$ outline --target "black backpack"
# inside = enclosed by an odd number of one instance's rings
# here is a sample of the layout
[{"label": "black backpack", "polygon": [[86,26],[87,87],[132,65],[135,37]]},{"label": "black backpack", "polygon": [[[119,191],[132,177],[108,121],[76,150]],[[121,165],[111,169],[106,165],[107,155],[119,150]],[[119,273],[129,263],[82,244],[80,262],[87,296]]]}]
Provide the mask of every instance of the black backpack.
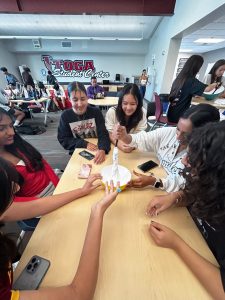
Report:
[{"label": "black backpack", "polygon": [[30,135],[34,135],[41,134],[47,131],[46,130],[44,127],[40,126],[30,125],[26,124],[15,128],[16,132],[20,133],[18,134]]}]

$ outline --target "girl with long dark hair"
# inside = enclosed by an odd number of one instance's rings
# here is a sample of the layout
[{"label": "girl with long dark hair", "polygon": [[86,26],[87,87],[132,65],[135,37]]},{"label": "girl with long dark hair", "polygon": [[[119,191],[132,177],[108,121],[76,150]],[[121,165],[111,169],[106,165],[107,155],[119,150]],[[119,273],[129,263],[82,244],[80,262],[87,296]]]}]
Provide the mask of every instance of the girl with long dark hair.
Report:
[{"label": "girl with long dark hair", "polygon": [[201,283],[211,295],[213,299],[225,299],[225,238],[225,175],[225,121],[206,125],[193,131],[190,137],[188,145],[188,152],[183,162],[186,167],[183,174],[186,180],[186,185],[182,195],[178,199],[178,205],[188,207],[192,217],[218,262],[220,268],[205,259],[194,250],[179,236],[172,230],[165,226],[153,221],[150,226],[150,234],[158,246],[169,248],[173,249],[190,269]]},{"label": "girl with long dark hair", "polygon": [[[213,66],[210,71],[205,77],[203,81],[205,84],[209,84],[216,83],[223,86],[225,89],[225,76],[222,75],[225,73],[225,60],[223,59],[220,60],[218,60]],[[225,92],[219,96],[225,98]]]},{"label": "girl with long dark hair", "polygon": [[[106,123],[106,127],[109,132],[111,142],[115,144],[115,140],[112,136],[112,132],[115,125],[119,123],[124,126],[125,126],[128,133],[136,133],[145,130],[147,126],[146,111],[143,107],[143,102],[138,86],[135,84],[128,84],[124,86],[124,87],[120,94],[120,95],[117,107],[113,107],[108,110],[105,119]],[[121,141],[118,141],[118,148],[125,152],[131,152],[134,148],[128,146]]]},{"label": "girl with long dark hair", "polygon": [[[84,244],[79,264],[75,275],[71,283],[62,287],[52,288],[51,287],[39,290],[31,291],[18,291],[12,290],[13,274],[12,263],[16,255],[16,247],[9,237],[1,233],[0,234],[0,299],[8,300],[12,299],[19,300],[31,300],[35,299],[46,300],[77,299],[92,299],[94,294],[98,275],[99,261],[100,248],[103,219],[106,210],[115,200],[118,194],[118,189],[114,190],[113,184],[111,183],[110,187],[106,184],[105,195],[99,202],[95,203],[92,207],[88,226]],[[13,166],[0,158],[0,183],[1,187],[0,192],[0,217],[12,205],[13,199],[13,195],[19,188],[19,177],[17,172]]]},{"label": "girl with long dark hair", "polygon": [[201,96],[204,91],[208,92],[214,89],[218,85],[215,83],[213,83],[208,86],[204,84],[195,78],[200,69],[204,61],[201,55],[192,55],[187,61],[181,71],[177,77],[174,81],[170,92],[169,99],[170,103],[167,115],[169,121],[172,122],[177,123],[181,115],[189,108],[191,103],[192,97],[196,95]]}]

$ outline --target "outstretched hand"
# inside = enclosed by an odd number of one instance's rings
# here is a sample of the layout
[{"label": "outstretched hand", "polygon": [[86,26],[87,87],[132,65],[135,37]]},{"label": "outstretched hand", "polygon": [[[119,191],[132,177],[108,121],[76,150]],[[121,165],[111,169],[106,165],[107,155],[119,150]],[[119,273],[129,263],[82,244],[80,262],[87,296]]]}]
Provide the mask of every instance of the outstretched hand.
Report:
[{"label": "outstretched hand", "polygon": [[105,212],[108,207],[114,202],[119,192],[121,192],[120,187],[119,189],[120,184],[118,181],[116,189],[113,184],[113,181],[110,181],[110,186],[107,181],[105,184],[105,195],[100,201],[95,204],[94,203],[93,209],[98,207],[100,208]]},{"label": "outstretched hand", "polygon": [[101,174],[97,173],[98,174],[93,174],[89,176],[82,188],[85,192],[87,194],[91,193],[94,190],[98,187],[101,186],[101,182],[100,181],[98,182],[96,181],[102,179],[102,178]]},{"label": "outstretched hand", "polygon": [[175,250],[179,245],[182,241],[182,240],[174,231],[167,227],[159,223],[155,222],[152,221],[149,228],[149,232],[154,241],[157,245],[161,247],[170,248]]}]

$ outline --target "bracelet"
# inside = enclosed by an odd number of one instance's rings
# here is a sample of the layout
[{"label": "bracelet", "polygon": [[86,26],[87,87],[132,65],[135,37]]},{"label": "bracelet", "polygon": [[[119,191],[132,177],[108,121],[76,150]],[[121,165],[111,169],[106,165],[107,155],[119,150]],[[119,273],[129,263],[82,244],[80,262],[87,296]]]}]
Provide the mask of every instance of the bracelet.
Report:
[{"label": "bracelet", "polygon": [[182,202],[182,196],[180,192],[178,190],[177,195],[178,193],[178,198],[177,198],[175,203],[178,204],[181,200]]}]

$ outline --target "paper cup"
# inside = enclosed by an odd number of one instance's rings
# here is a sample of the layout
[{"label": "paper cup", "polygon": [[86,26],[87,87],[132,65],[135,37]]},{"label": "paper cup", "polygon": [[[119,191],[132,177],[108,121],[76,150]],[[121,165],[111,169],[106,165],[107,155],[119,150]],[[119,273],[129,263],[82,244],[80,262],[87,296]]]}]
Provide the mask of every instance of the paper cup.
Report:
[{"label": "paper cup", "polygon": [[[131,175],[130,171],[126,168],[120,165],[118,165],[119,176],[120,188],[121,190],[125,189],[125,188],[127,184],[131,179]],[[112,169],[113,165],[108,165],[110,166],[106,166],[101,170],[102,180],[102,181],[105,186],[105,183],[107,180],[109,185],[110,183],[110,181],[113,180],[114,185],[116,188],[117,184],[117,180],[112,178],[111,179],[112,173]]]}]

